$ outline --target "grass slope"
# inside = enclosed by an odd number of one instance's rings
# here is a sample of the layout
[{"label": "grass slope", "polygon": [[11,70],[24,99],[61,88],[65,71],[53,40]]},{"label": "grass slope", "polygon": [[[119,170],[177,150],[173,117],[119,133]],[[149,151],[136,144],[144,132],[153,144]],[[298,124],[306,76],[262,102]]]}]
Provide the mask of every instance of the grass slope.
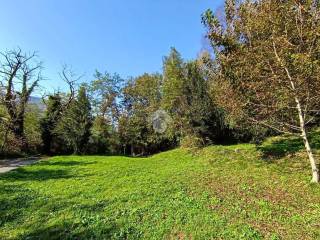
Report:
[{"label": "grass slope", "polygon": [[214,146],[203,149],[195,154],[179,149],[144,158],[85,156],[55,157],[35,165],[22,168],[0,176],[0,239],[214,239],[320,239],[320,187],[310,184],[310,172],[308,162],[296,139],[276,138],[268,141],[258,149],[254,145]]}]

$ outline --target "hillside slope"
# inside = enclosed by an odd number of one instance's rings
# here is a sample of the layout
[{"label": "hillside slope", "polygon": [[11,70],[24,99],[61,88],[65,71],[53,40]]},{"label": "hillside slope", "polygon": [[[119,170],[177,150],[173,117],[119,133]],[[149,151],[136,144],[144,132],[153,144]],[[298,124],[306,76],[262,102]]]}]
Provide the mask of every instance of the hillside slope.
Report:
[{"label": "hillside slope", "polygon": [[[299,142],[292,146],[288,143],[281,145],[282,139],[276,138],[277,144],[272,141],[268,141],[258,149],[253,145],[246,144],[230,146],[212,146],[192,154],[186,150],[178,149],[146,158],[83,156],[55,157],[35,165],[22,168],[0,176],[0,239],[164,239],[303,239],[320,239],[320,186],[309,184],[310,174],[308,162],[300,148]],[[273,148],[279,149],[277,153]]]}]

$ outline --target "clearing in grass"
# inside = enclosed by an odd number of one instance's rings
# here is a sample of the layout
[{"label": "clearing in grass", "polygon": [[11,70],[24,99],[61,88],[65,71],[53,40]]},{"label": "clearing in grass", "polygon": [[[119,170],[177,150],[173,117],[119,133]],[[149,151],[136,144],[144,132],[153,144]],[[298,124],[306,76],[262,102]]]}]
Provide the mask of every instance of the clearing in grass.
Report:
[{"label": "clearing in grass", "polygon": [[[320,214],[320,190],[318,186],[309,183],[308,172],[308,162],[304,154],[299,151],[301,146],[293,139],[275,138],[266,142],[258,150],[254,145],[246,144],[230,146],[216,146],[208,147],[192,154],[186,150],[178,149],[158,154],[148,158],[85,156],[54,157],[34,165],[18,169],[0,176],[0,239],[213,239],[315,239],[320,238],[319,218]],[[271,149],[274,154],[274,148],[278,149],[277,155],[269,155]],[[287,141],[286,145],[281,145],[282,141]]]}]

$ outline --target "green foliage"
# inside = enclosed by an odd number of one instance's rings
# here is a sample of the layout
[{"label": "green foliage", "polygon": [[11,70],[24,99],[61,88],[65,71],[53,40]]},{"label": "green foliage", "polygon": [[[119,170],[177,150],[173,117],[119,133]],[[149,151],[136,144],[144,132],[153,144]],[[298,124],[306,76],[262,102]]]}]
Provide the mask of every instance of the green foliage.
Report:
[{"label": "green foliage", "polygon": [[178,111],[179,105],[181,102],[180,96],[183,95],[184,76],[183,71],[184,67],[184,63],[182,58],[179,52],[175,48],[171,48],[171,50],[168,56],[164,57],[163,64],[163,95],[165,96],[162,100],[162,104],[165,109],[171,112]]},{"label": "green foliage", "polygon": [[119,140],[119,133],[118,129],[121,110],[123,106],[121,105],[122,99],[122,93],[124,82],[124,80],[116,73],[112,75],[107,72],[103,73],[96,71],[94,78],[87,86],[87,90],[91,105],[92,105],[92,112],[95,118],[92,130],[91,128],[92,134],[90,141],[89,152],[93,154],[96,153],[104,154],[108,153],[117,154],[122,153],[122,146]]},{"label": "green foliage", "polygon": [[202,147],[205,146],[204,140],[198,136],[196,135],[186,135],[182,140],[180,144],[180,145],[182,148],[186,148],[192,150],[197,150],[197,149]]},{"label": "green foliage", "polygon": [[160,91],[162,76],[158,74],[144,74],[129,82],[128,82],[123,91],[123,98],[124,112],[119,123],[119,129],[120,139],[125,148],[130,147],[131,154],[144,154],[151,153],[165,147],[164,141],[167,140],[165,135],[157,133],[153,128],[152,121],[152,117],[155,112],[161,109],[160,103],[161,101],[161,93]]},{"label": "green foliage", "polygon": [[184,136],[193,135],[203,139],[203,141],[210,139],[214,134],[213,132],[209,132],[210,125],[216,121],[216,133],[220,130],[217,125],[219,124],[219,117],[213,113],[216,110],[208,91],[209,87],[204,74],[201,69],[200,64],[196,61],[188,62],[185,66],[185,80],[183,92],[183,96],[185,97],[184,105],[182,108],[183,114],[184,124],[183,128]]},{"label": "green foliage", "polygon": [[0,104],[0,145],[1,147],[0,152],[0,156],[5,155],[5,151],[4,147],[6,138],[6,132],[8,128],[7,123],[8,125],[8,119],[9,121],[8,115],[6,111],[5,107]]},{"label": "green foliage", "polygon": [[[145,74],[131,79],[126,82],[117,74],[103,73],[96,71],[94,78],[91,82],[83,84],[87,92],[86,101],[74,100],[74,82],[69,80],[70,92],[53,94],[46,99],[47,106],[44,116],[37,115],[41,118],[40,124],[34,124],[40,131],[43,144],[42,152],[49,155],[87,152],[89,154],[120,154],[147,155],[172,148],[182,144],[185,146],[196,139],[193,145],[201,146],[215,142],[221,142],[234,136],[232,128],[226,127],[224,113],[214,102],[210,91],[209,78],[209,67],[204,63],[202,57],[194,61],[185,62],[178,51],[172,47],[170,54],[163,61],[163,74]],[[17,147],[20,143],[12,142],[12,130],[6,135],[8,140],[7,149],[10,142]],[[165,125],[165,131],[159,132],[154,129],[155,124]],[[159,111],[167,116],[165,121],[158,116]],[[2,128],[5,129],[2,121]]]},{"label": "green foliage", "polygon": [[259,124],[279,132],[299,135],[304,142],[312,170],[312,182],[319,182],[319,170],[308,141],[308,132],[320,111],[320,104],[318,100],[320,93],[320,66],[319,62],[320,48],[320,39],[316,37],[320,29],[320,7],[312,1],[241,1],[225,0],[226,20],[225,24],[209,11],[204,14],[203,21],[208,30],[208,37],[215,52],[217,66],[216,70],[215,85],[218,95],[217,100],[233,121]]},{"label": "green foliage", "polygon": [[315,36],[319,30],[320,22],[318,16],[320,8],[313,6],[313,1],[285,1],[280,3],[276,1],[238,1],[226,1],[226,24],[221,21],[209,10],[203,16],[203,22],[208,30],[208,37],[215,52],[216,67],[215,74],[215,88],[220,90],[217,100],[235,122],[256,122],[272,128],[278,131],[295,132],[299,131],[300,122],[295,99],[297,99],[303,109],[305,121],[310,123],[314,117],[314,113],[319,111],[320,106],[316,97],[320,92],[320,84],[319,77],[320,67],[318,57],[320,52],[319,39]]},{"label": "green foliage", "polygon": [[185,80],[184,71],[184,63],[182,58],[179,52],[175,48],[171,48],[171,50],[168,56],[164,57],[163,64],[163,78],[162,93],[163,95],[161,103],[163,109],[169,113],[173,120],[167,132],[168,136],[171,138],[179,140],[182,136],[182,129],[185,123],[183,121],[182,114],[183,116],[183,111],[182,107],[185,103],[185,96],[183,92]]},{"label": "green foliage", "polygon": [[41,135],[43,143],[43,152],[47,154],[52,154],[57,153],[62,150],[63,140],[58,138],[59,137],[54,134],[54,129],[55,129],[63,113],[63,105],[61,95],[58,93],[49,96],[46,103],[46,109],[45,116],[41,119],[40,126]]},{"label": "green foliage", "polygon": [[39,130],[40,128],[40,124],[41,112],[37,105],[29,105],[26,109],[24,128],[25,134],[26,139],[28,147],[28,152],[34,154],[39,152],[42,146],[42,141],[41,134]]},{"label": "green foliage", "polygon": [[[15,147],[20,149],[21,153],[27,153],[29,149],[28,146],[28,142],[25,135],[25,115],[31,95],[38,86],[41,79],[41,62],[39,62],[35,53],[32,54],[23,52],[19,49],[9,51],[1,52],[0,57],[0,83],[1,87],[0,92],[0,103],[6,110],[8,117],[7,129],[9,129],[11,134],[13,134],[16,141]],[[5,138],[7,138],[9,132],[6,131]],[[8,144],[6,140],[4,144]]]},{"label": "green foliage", "polygon": [[26,152],[22,152],[20,146],[20,142],[16,137],[10,130],[8,126],[9,122],[9,117],[5,109],[0,106],[0,156],[9,157],[25,155],[26,153],[31,154],[35,154],[39,152],[42,146],[42,142],[41,135],[39,131],[40,126],[41,110],[36,105],[30,104],[26,107],[24,118],[24,135],[26,139],[27,147]]},{"label": "green foliage", "polygon": [[91,130],[91,135],[89,143],[88,152],[88,153],[97,154],[107,154],[111,152],[113,152],[111,148],[111,143],[110,139],[115,136],[111,136],[112,128],[110,124],[104,117],[100,116],[96,116],[94,119],[93,124]]},{"label": "green foliage", "polygon": [[[271,160],[276,159],[278,159],[284,157],[288,155],[294,155],[304,150],[304,144],[302,140],[298,136],[286,135],[282,135],[267,139],[262,144],[258,145],[258,149],[262,152],[265,157]],[[309,135],[310,144],[313,149],[320,149],[320,136],[319,138],[320,128],[313,130]]]},{"label": "green foliage", "polygon": [[214,103],[209,90],[208,72],[206,70],[201,58],[194,61],[184,62],[178,52],[173,48],[170,53],[169,56],[164,59],[164,79],[162,88],[163,92],[162,103],[162,107],[169,112],[173,120],[170,125],[167,134],[181,143],[185,137],[188,138],[199,138],[200,142],[207,143],[218,141],[220,137],[225,130],[224,121],[222,112]]},{"label": "green foliage", "polygon": [[115,122],[119,116],[118,117],[119,110],[119,106],[118,101],[121,94],[122,86],[124,80],[117,74],[112,75],[106,72],[102,73],[97,70],[94,76],[95,79],[88,84],[87,89],[88,94],[90,98],[90,102],[91,102],[94,114],[102,116],[107,119],[111,122]]},{"label": "green foliage", "polygon": [[87,145],[90,137],[90,129],[92,125],[92,121],[91,108],[89,100],[87,96],[85,87],[81,86],[78,93],[77,98],[73,101],[68,109],[64,113],[55,129],[55,133],[63,137],[65,141],[71,146],[74,154],[81,154],[85,153],[87,149]]}]

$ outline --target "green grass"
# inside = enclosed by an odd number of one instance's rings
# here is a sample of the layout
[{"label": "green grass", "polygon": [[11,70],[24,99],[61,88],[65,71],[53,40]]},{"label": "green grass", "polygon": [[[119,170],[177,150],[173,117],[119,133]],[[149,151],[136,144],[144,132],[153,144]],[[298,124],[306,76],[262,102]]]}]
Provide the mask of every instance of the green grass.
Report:
[{"label": "green grass", "polygon": [[[25,167],[0,176],[0,239],[220,239],[320,239],[320,187],[310,183],[310,172],[308,162],[298,143],[294,144],[288,151],[282,149],[297,140],[285,138],[290,143],[283,144],[282,138],[273,138],[257,148],[253,145],[245,144],[230,146],[212,146],[192,154],[186,150],[178,149],[146,158],[83,156],[55,157],[31,166]],[[274,148],[279,150],[275,156],[269,153],[276,152]]]}]

